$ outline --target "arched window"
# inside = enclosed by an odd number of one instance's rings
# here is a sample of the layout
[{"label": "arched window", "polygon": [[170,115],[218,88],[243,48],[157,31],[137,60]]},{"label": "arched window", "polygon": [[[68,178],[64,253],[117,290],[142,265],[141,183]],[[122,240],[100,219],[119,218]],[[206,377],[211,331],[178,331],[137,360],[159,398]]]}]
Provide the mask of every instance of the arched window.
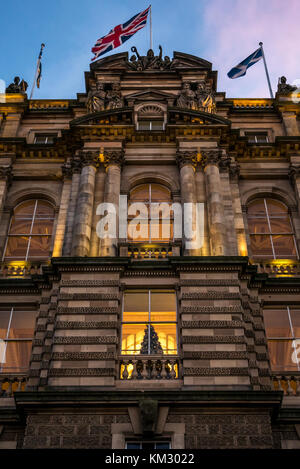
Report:
[{"label": "arched window", "polygon": [[298,258],[297,247],[290,217],[287,206],[277,200],[269,198],[263,198],[255,200],[249,204],[247,212],[248,224],[250,237],[252,256],[256,258],[267,258],[271,259],[288,258]]},{"label": "arched window", "polygon": [[134,242],[167,242],[173,239],[173,214],[171,210],[172,199],[170,190],[164,186],[154,183],[140,185],[131,190],[128,207],[128,240]]},{"label": "arched window", "polygon": [[28,200],[15,207],[13,215],[11,219],[10,225],[3,257],[7,260],[20,260],[41,259],[49,257],[54,217],[54,207],[48,202],[44,200]]}]

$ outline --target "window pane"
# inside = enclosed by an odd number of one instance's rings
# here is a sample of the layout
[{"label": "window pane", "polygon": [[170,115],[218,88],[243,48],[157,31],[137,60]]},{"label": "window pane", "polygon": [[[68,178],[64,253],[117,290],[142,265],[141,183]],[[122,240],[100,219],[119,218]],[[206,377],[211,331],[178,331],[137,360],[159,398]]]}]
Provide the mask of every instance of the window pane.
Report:
[{"label": "window pane", "polygon": [[288,209],[285,205],[278,201],[274,199],[266,199],[266,200],[268,211],[269,216],[276,215],[284,215],[288,213]]},{"label": "window pane", "polygon": [[17,220],[13,215],[9,233],[12,234],[30,234],[31,227],[32,223],[32,219],[21,219],[17,218]]},{"label": "window pane", "polygon": [[36,311],[28,311],[14,310],[12,316],[12,320],[10,326],[9,334],[9,338],[33,338],[34,334],[34,330],[36,317]]},{"label": "window pane", "polygon": [[130,194],[130,200],[134,200],[145,201],[149,201],[149,184],[144,184],[133,189]]},{"label": "window pane", "polygon": [[275,252],[276,258],[284,258],[297,257],[296,249],[293,236],[291,235],[273,235],[272,238]]},{"label": "window pane", "polygon": [[176,324],[157,324],[153,323],[152,326],[153,327],[152,334],[153,340],[152,338],[152,343],[156,344],[158,336],[158,348],[162,348],[164,354],[176,354],[177,352],[176,326]]},{"label": "window pane", "polygon": [[147,336],[147,324],[123,324],[122,331],[122,354],[135,354],[140,353],[142,343],[145,336]]},{"label": "window pane", "polygon": [[148,241],[149,239],[149,224],[148,220],[132,220],[128,222],[128,240],[141,242],[142,241]]},{"label": "window pane", "polygon": [[149,296],[148,292],[132,292],[124,294],[124,304],[123,321],[126,322],[128,321],[133,322],[145,322],[149,321]]},{"label": "window pane", "polygon": [[272,233],[291,233],[292,231],[292,229],[290,221],[289,216],[284,216],[284,218],[270,218],[270,222]]},{"label": "window pane", "polygon": [[151,321],[176,321],[176,298],[175,293],[171,292],[155,292],[151,291]]},{"label": "window pane", "polygon": [[152,130],[162,130],[163,128],[163,121],[152,121]]},{"label": "window pane", "polygon": [[267,234],[271,231],[269,231],[269,227],[267,219],[261,218],[249,218],[248,221],[249,232],[255,234],[257,233],[262,234]]},{"label": "window pane", "polygon": [[271,243],[270,236],[266,235],[252,235],[250,236],[251,248],[254,257],[266,257],[273,258],[273,255]]},{"label": "window pane", "polygon": [[261,216],[266,217],[266,212],[265,208],[264,199],[258,199],[248,205],[248,209],[247,212],[249,216]]},{"label": "window pane", "polygon": [[161,443],[156,443],[156,449],[169,449],[170,447],[170,443],[168,442],[159,442]]},{"label": "window pane", "polygon": [[25,236],[9,236],[8,241],[6,249],[5,258],[11,258],[18,259],[20,260],[25,259],[27,251],[28,244],[29,238]]},{"label": "window pane", "polygon": [[285,337],[292,337],[287,308],[282,310],[264,310],[264,321],[266,330],[266,334],[268,338],[274,337],[278,338]]},{"label": "window pane", "polygon": [[48,236],[32,236],[31,238],[29,251],[28,258],[37,257],[48,257],[49,255],[51,238]]},{"label": "window pane", "polygon": [[300,338],[300,309],[290,309],[290,313],[292,324],[294,335],[294,337],[299,338]]},{"label": "window pane", "polygon": [[126,449],[139,449],[141,448],[141,444],[139,442],[133,443],[135,442],[130,443],[132,442],[127,442],[126,445]]},{"label": "window pane", "polygon": [[151,201],[153,202],[157,201],[158,202],[167,201],[171,201],[171,195],[170,191],[166,188],[158,184],[151,184]]},{"label": "window pane", "polygon": [[6,338],[8,325],[11,312],[7,310],[1,311],[0,309],[0,339],[2,339]]},{"label": "window pane", "polygon": [[284,340],[282,341],[268,341],[268,346],[270,358],[271,367],[273,371],[278,371],[282,372],[287,371],[298,371],[298,367],[297,363],[295,359],[295,353],[292,340]]},{"label": "window pane", "polygon": [[32,230],[33,235],[34,234],[45,234],[49,235],[52,234],[53,221],[44,219],[44,220],[39,219],[35,219]]},{"label": "window pane", "polygon": [[25,202],[24,202],[17,206],[14,210],[14,214],[16,217],[23,218],[32,218],[36,201],[34,200],[29,200]]},{"label": "window pane", "polygon": [[138,129],[141,130],[150,130],[150,121],[139,121],[138,125]]},{"label": "window pane", "polygon": [[35,216],[41,218],[54,218],[54,207],[50,204],[47,202],[42,200],[38,200],[36,213]]},{"label": "window pane", "polygon": [[173,225],[174,224],[169,221],[157,220],[151,220],[150,230],[151,234],[151,240],[154,241],[168,241],[173,238]]},{"label": "window pane", "polygon": [[4,361],[2,364],[2,370],[6,372],[20,372],[24,371],[28,369],[31,351],[32,343],[31,341],[15,341],[17,342],[11,341],[13,342],[7,342],[6,353],[3,357]]}]

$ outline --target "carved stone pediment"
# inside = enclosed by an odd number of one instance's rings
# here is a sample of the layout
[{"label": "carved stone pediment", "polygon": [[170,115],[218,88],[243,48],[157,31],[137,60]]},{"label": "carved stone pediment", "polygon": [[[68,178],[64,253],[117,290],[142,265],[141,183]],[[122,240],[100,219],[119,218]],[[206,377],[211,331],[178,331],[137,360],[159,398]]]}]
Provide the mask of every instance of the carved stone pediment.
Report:
[{"label": "carved stone pediment", "polygon": [[122,53],[114,54],[110,56],[105,57],[94,62],[90,65],[90,67],[91,71],[95,71],[103,69],[108,70],[128,69],[127,68],[128,55],[127,51]]},{"label": "carved stone pediment", "polygon": [[127,103],[128,101],[128,106],[133,106],[134,104],[138,104],[142,102],[153,102],[153,101],[166,103],[170,105],[173,105],[175,98],[174,94],[169,94],[161,91],[150,89],[146,89],[146,90],[128,95],[126,97]]},{"label": "carved stone pediment", "polygon": [[177,69],[190,68],[201,70],[206,70],[210,71],[212,68],[212,63],[201,58],[188,54],[180,52],[175,51],[174,53],[174,57],[172,67]]}]

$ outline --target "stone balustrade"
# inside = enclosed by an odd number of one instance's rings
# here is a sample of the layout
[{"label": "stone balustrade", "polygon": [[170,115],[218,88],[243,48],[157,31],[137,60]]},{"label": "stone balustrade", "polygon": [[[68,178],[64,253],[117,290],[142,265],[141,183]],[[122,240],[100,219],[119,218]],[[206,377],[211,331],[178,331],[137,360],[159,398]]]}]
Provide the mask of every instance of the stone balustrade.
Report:
[{"label": "stone balustrade", "polygon": [[273,386],[275,390],[283,391],[284,395],[299,396],[300,394],[300,373],[296,373],[294,374],[285,375],[275,374],[272,376]]},{"label": "stone balustrade", "polygon": [[258,272],[276,276],[300,276],[300,262],[296,260],[284,259],[280,259],[276,260],[254,261],[254,262],[258,267]]},{"label": "stone balustrade", "polygon": [[24,261],[9,262],[11,261],[5,262],[0,263],[0,277],[20,277],[24,278],[24,277],[36,274],[42,273],[41,268],[42,264],[46,264],[48,262],[46,261],[38,261],[32,262]]},{"label": "stone balustrade", "polygon": [[174,357],[162,358],[158,358],[155,356],[148,355],[147,357],[139,358],[134,357],[130,358],[124,358],[120,360],[120,379],[125,380],[157,380],[166,379],[173,380],[179,378],[179,363],[178,359]]},{"label": "stone balustrade", "polygon": [[180,246],[171,244],[148,244],[138,243],[132,244],[127,242],[126,245],[120,245],[120,256],[129,257],[135,259],[163,259],[168,257],[180,255]]},{"label": "stone balustrade", "polygon": [[6,374],[0,374],[0,398],[7,398],[12,397],[15,391],[24,391],[26,388],[27,381],[27,377],[23,374],[14,375],[4,373]]}]

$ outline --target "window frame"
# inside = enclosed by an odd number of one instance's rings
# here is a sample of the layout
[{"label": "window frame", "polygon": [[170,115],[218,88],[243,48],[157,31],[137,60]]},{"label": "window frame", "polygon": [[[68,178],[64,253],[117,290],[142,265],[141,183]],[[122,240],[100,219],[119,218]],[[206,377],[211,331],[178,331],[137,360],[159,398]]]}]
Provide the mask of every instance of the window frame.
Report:
[{"label": "window frame", "polygon": [[[0,341],[4,342],[3,355],[1,352],[0,361],[0,376],[4,374],[19,373],[25,373],[29,370],[30,360],[30,356],[29,359],[28,366],[22,370],[14,371],[6,371],[5,366],[5,362],[2,362],[2,358],[6,355],[7,347],[9,343],[31,343],[30,354],[31,356],[33,342],[34,338],[36,325],[37,315],[37,311],[33,308],[27,309],[29,308],[22,308],[14,306],[11,306],[11,308],[6,308],[0,309],[0,314],[4,312],[9,312],[9,318],[5,338],[0,339]],[[13,338],[9,337],[10,331],[13,315],[17,311],[21,311],[25,314],[29,312],[34,312],[36,316],[33,329],[33,336],[29,338],[23,337],[25,338]],[[2,353],[1,347],[0,350]]]},{"label": "window frame", "polygon": [[[179,334],[178,305],[178,301],[177,294],[175,289],[151,288],[143,288],[139,289],[128,289],[123,292],[122,299],[121,331],[120,349],[119,351],[121,356],[124,357],[133,355],[137,357],[148,357],[154,355],[150,353],[150,325],[157,324],[170,324],[175,325],[176,337],[175,344],[176,342],[176,351],[172,353],[155,354],[156,357],[162,357],[178,356],[179,352]],[[123,326],[127,324],[134,324],[147,325],[148,333],[148,354],[143,354],[139,353],[136,349],[130,353],[123,353],[122,345],[123,337]],[[151,292],[172,293],[174,294],[175,302],[175,321],[151,321]],[[144,293],[148,291],[148,321],[124,321],[125,293]],[[173,349],[166,349],[166,353],[167,352]],[[131,351],[125,350],[127,352]]]},{"label": "window frame", "polygon": [[[293,350],[293,353],[295,353],[296,363],[298,370],[273,370],[271,365],[271,371],[275,373],[291,373],[300,372],[300,358],[298,358],[297,347],[295,341],[300,340],[300,334],[299,337],[295,335],[294,330],[293,323],[291,315],[291,310],[299,310],[300,315],[300,307],[298,308],[290,305],[286,305],[286,307],[275,307],[265,308],[263,312],[270,310],[277,311],[287,311],[288,319],[291,335],[290,337],[268,337],[267,329],[265,326],[265,331],[266,335],[267,345],[271,342],[279,343],[280,342],[284,343],[285,342],[291,342],[291,346]],[[269,354],[270,356],[270,351]]]},{"label": "window frame", "polygon": [[[32,142],[36,145],[53,145],[54,143],[54,139],[57,138],[58,134],[56,133],[44,133],[40,132],[42,133],[35,133],[34,136],[34,142]],[[41,137],[45,137],[46,141],[44,142],[37,142],[36,140]],[[50,138],[53,140],[50,142],[48,142],[49,137]]]},{"label": "window frame", "polygon": [[[2,257],[2,261],[9,261],[13,262],[22,261],[26,262],[32,260],[47,259],[51,256],[52,243],[54,231],[55,219],[55,208],[53,204],[45,199],[38,198],[36,199],[28,199],[24,200],[19,203],[14,207],[13,212],[10,218],[9,227],[6,236],[4,248]],[[24,203],[28,202],[31,201],[35,201],[32,217],[28,217],[29,222],[31,220],[30,228],[30,232],[26,233],[10,234],[13,218],[15,214],[15,209]],[[38,234],[32,233],[36,218],[36,214],[37,206],[39,201],[46,202],[52,206],[54,213],[53,218],[51,217],[38,218],[37,220],[52,220],[52,230],[51,234]],[[9,239],[14,237],[28,237],[27,247],[26,251],[26,255],[20,259],[20,256],[14,257],[10,257],[6,256],[6,252]],[[49,252],[47,256],[29,256],[29,252],[31,244],[31,239],[35,237],[46,237],[50,238],[49,248]],[[26,219],[24,216],[24,220]]]},{"label": "window frame", "polygon": [[[247,206],[247,222],[251,253],[251,257],[255,259],[274,259],[272,260],[281,259],[299,259],[299,253],[297,244],[296,239],[294,227],[292,222],[292,218],[288,206],[282,201],[272,197],[262,197],[260,198],[256,198],[250,201]],[[291,229],[291,232],[283,232],[279,233],[272,231],[271,220],[283,218],[283,216],[270,216],[268,211],[267,200],[273,200],[281,204],[287,208],[287,214]],[[296,255],[292,257],[289,255],[283,255],[277,256],[275,251],[273,237],[278,235],[287,236],[291,236],[294,244]],[[272,251],[272,255],[256,255],[253,251],[251,243],[251,238],[254,236],[260,236],[269,237]],[[249,224],[250,219],[257,220],[266,220],[268,226],[269,232],[267,233],[254,233],[250,231]],[[249,206],[255,202],[256,201],[264,200],[265,216],[252,216],[248,214]]]},{"label": "window frame", "polygon": [[[148,239],[144,240],[137,239],[133,240],[128,237],[128,227],[131,220],[135,218],[134,215],[127,215],[127,235],[126,242],[132,244],[139,243],[166,244],[174,242],[174,213],[170,213],[169,224],[170,222],[169,231],[170,235],[168,239],[156,239],[152,240],[151,233],[151,221],[157,221],[163,223],[163,217],[155,218],[151,219],[151,204],[156,203],[160,204],[165,203],[172,205],[173,203],[171,190],[166,186],[162,184],[155,182],[145,182],[147,183],[142,183],[135,186],[130,190],[128,204],[128,209],[131,204],[142,202],[147,207],[148,211],[148,219],[140,219],[148,223]],[[156,185],[161,187],[166,190],[170,193],[170,200],[152,201],[152,185]],[[140,199],[131,201],[130,196],[131,192],[143,186],[149,186],[148,199],[138,200]],[[171,226],[173,229],[172,231]]]},{"label": "window frame", "polygon": [[[270,139],[269,132],[266,130],[253,130],[255,131],[248,130],[250,131],[245,131],[245,136],[247,137],[248,143],[253,144],[268,144],[270,143]],[[267,140],[263,141],[259,141],[258,138],[260,136],[265,136]],[[255,137],[254,138],[254,139],[251,138]]]},{"label": "window frame", "polygon": [[[138,119],[137,122],[137,131],[142,131],[157,132],[161,132],[165,130],[165,124],[163,118],[161,119],[154,119],[156,118],[150,119],[151,118],[147,119],[146,118],[142,119]],[[145,122],[149,123],[149,129],[141,129],[140,127],[140,123],[145,123]],[[162,125],[162,127],[158,129],[153,129],[153,123],[156,122],[160,122]]]}]

